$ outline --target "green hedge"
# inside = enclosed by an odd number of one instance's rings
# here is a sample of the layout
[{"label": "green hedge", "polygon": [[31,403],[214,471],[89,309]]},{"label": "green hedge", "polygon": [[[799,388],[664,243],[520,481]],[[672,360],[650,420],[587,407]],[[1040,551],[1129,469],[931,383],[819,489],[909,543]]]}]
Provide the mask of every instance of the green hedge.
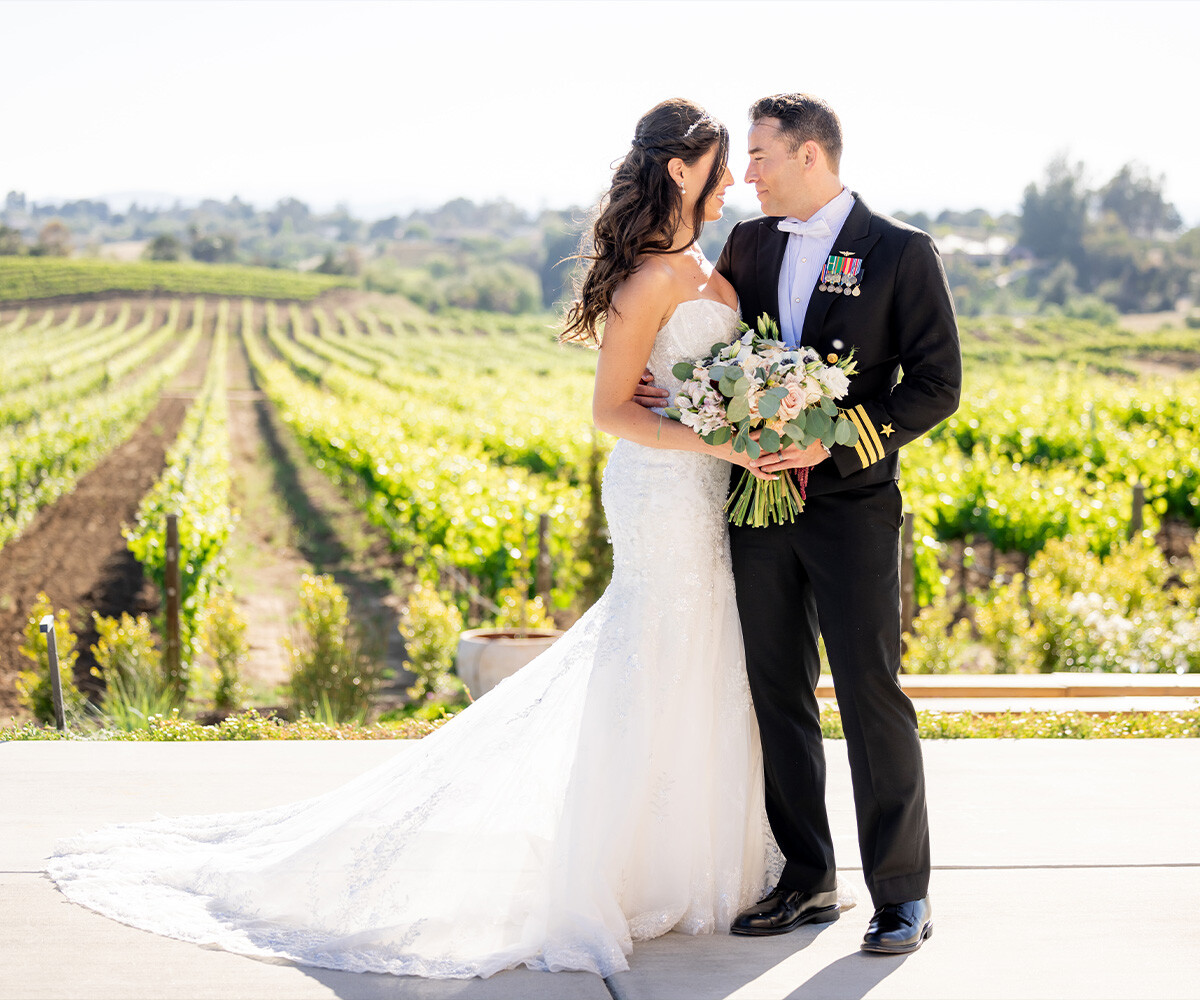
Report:
[{"label": "green hedge", "polygon": [[[1124,712],[1101,715],[1081,711],[1057,712],[954,713],[918,710],[918,732],[921,739],[1006,738],[1078,739],[1087,738],[1200,738],[1200,708],[1191,708],[1173,712]],[[49,739],[82,739],[163,742],[318,739],[323,740],[419,739],[438,728],[446,719],[430,722],[414,719],[368,725],[349,723],[333,727],[306,717],[289,722],[253,711],[228,717],[218,725],[208,726],[180,717],[177,710],[169,717],[152,717],[148,728],[134,731],[104,730],[65,734],[33,722],[0,727],[0,742]],[[830,739],[844,739],[839,711],[827,706],[820,712],[823,735]]]},{"label": "green hedge", "polygon": [[355,287],[354,278],[253,267],[166,262],[120,262],[89,258],[78,259],[43,257],[0,257],[0,303],[107,292],[145,292],[171,294],[204,294],[261,298],[310,300],[332,287]]}]

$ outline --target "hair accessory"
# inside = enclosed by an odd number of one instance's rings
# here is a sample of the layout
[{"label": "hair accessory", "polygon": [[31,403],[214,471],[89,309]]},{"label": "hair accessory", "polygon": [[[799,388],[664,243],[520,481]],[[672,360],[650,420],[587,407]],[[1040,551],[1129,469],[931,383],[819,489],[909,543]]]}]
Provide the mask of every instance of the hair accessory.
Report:
[{"label": "hair accessory", "polygon": [[693,123],[686,131],[684,137],[685,139],[690,138],[692,134],[700,125],[710,121],[709,116],[705,113]]}]

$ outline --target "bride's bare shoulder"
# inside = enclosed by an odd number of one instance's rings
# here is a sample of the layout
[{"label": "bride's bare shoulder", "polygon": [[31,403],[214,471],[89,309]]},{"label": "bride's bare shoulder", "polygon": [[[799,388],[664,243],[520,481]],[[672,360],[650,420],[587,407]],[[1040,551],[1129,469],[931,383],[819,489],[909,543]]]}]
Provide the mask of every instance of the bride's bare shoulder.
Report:
[{"label": "bride's bare shoulder", "polygon": [[657,330],[674,309],[677,302],[677,286],[674,274],[670,268],[660,257],[647,256],[640,259],[637,269],[621,282],[613,292],[612,307],[623,320],[644,323],[653,322],[652,330]]}]

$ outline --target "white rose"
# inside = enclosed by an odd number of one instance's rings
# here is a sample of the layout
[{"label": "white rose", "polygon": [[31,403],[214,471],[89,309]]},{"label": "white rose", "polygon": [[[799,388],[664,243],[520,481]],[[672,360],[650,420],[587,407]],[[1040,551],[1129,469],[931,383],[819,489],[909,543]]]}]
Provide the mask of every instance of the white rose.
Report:
[{"label": "white rose", "polygon": [[834,366],[829,366],[819,373],[818,378],[825,387],[831,397],[836,400],[845,396],[849,386],[849,380],[842,370]]}]

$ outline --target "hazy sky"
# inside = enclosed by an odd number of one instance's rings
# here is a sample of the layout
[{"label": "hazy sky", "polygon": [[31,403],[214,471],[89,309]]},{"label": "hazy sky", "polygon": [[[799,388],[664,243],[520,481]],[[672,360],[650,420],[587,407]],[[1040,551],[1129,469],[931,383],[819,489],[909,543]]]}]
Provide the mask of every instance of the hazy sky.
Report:
[{"label": "hazy sky", "polygon": [[[466,196],[478,201],[502,196],[530,208],[592,202],[607,185],[612,162],[626,151],[638,116],[666,96],[688,96],[728,123],[733,134],[732,168],[739,179],[745,168],[746,108],[763,94],[802,89],[829,99],[842,118],[846,139],[842,178],[878,210],[1016,209],[1023,189],[1058,151],[1087,164],[1089,180],[1100,184],[1131,159],[1167,176],[1167,192],[1191,226],[1200,223],[1200,135],[1195,118],[1200,1],[930,2],[628,0],[528,2],[358,2],[314,0],[144,0],[140,2],[0,0],[0,191],[23,190],[36,201],[153,191],[185,199],[239,196],[261,206],[291,194],[324,209],[340,201],[371,217]],[[753,192],[739,183],[730,200],[752,208]]]}]

